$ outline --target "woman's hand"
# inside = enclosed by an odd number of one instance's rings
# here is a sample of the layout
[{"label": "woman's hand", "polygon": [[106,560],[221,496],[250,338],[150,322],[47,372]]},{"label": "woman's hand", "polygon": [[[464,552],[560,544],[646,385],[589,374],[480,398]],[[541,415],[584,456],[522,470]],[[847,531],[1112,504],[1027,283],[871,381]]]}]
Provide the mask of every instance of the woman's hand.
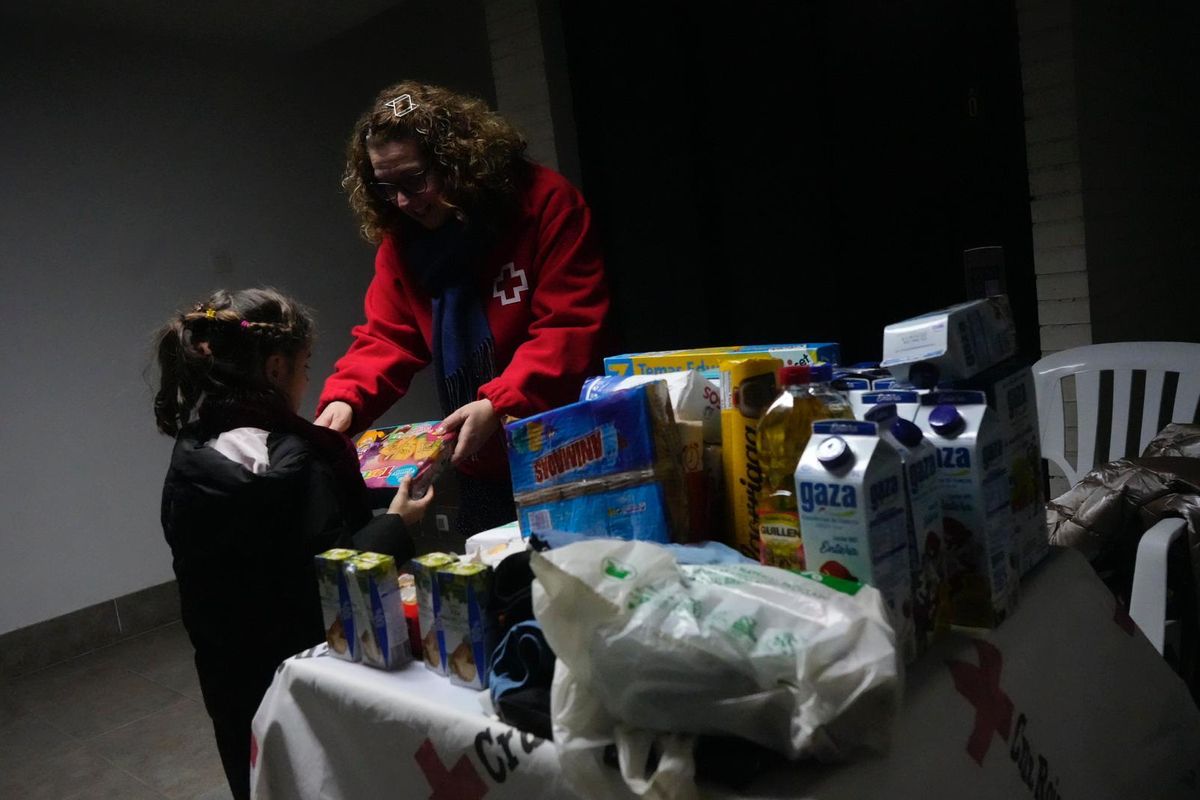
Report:
[{"label": "woman's hand", "polygon": [[464,405],[445,418],[438,426],[441,430],[458,432],[451,463],[456,465],[475,454],[500,427],[500,419],[489,399],[482,399]]},{"label": "woman's hand", "polygon": [[344,433],[349,430],[353,416],[353,408],[343,401],[331,401],[323,410],[313,424],[329,428],[336,431]]},{"label": "woman's hand", "polygon": [[387,509],[387,513],[399,515],[407,527],[413,527],[420,523],[434,496],[434,491],[431,485],[419,500],[412,498],[410,494],[412,481],[412,476],[406,476],[401,482],[396,494]]}]

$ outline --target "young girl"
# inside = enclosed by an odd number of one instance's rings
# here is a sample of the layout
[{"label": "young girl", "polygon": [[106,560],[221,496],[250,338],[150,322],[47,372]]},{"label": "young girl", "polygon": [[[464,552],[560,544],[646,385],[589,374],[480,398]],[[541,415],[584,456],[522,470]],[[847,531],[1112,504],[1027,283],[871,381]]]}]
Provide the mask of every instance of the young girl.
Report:
[{"label": "young girl", "polygon": [[392,554],[401,565],[415,554],[407,527],[420,521],[432,498],[432,490],[419,501],[410,498],[408,482],[401,486],[386,513],[372,519],[352,442],[342,434],[312,424],[296,415],[307,385],[313,323],[304,307],[268,288],[232,292],[222,291],[169,322],[159,333],[156,353],[162,383],[155,400],[156,424],[163,433],[177,437],[163,491],[162,521],[180,591],[183,622],[195,649],[196,666],[207,711],[212,718],[220,754],[234,797],[249,798],[250,723],[280,661],[323,640],[324,634],[313,556],[334,546]]}]

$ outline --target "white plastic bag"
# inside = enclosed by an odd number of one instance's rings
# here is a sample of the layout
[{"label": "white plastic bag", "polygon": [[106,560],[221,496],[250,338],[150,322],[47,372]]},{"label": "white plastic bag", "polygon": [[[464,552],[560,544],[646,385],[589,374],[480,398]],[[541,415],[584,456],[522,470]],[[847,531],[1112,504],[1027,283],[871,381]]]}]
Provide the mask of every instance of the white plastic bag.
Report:
[{"label": "white plastic bag", "polygon": [[675,418],[680,421],[693,421],[702,423],[705,443],[720,444],[720,390],[695,369],[668,373],[626,376],[607,375],[588,379],[583,386],[580,401],[591,400],[648,382],[665,381],[670,401]]},{"label": "white plastic bag", "polygon": [[[689,797],[695,794],[690,734],[731,734],[753,741],[793,759],[807,756],[836,761],[858,750],[885,751],[900,701],[901,681],[893,634],[880,593],[868,586],[851,595],[826,586],[820,580],[753,564],[680,566],[666,549],[639,541],[595,540],[533,555],[535,614],[559,660],[551,696],[555,740],[566,777],[593,797]],[[614,771],[603,766],[603,749],[616,744],[627,789]],[[649,742],[661,753],[656,774],[644,775]]]}]

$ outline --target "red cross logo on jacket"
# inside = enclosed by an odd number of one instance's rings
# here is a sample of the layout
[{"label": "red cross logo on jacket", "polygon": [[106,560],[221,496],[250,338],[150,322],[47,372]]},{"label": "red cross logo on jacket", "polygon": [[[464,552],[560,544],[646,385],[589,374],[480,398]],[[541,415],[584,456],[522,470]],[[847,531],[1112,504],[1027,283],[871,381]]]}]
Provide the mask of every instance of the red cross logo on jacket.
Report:
[{"label": "red cross logo on jacket", "polygon": [[502,305],[506,306],[520,301],[521,293],[529,289],[526,273],[524,269],[516,269],[512,261],[503,266],[494,283],[493,296],[500,299]]}]

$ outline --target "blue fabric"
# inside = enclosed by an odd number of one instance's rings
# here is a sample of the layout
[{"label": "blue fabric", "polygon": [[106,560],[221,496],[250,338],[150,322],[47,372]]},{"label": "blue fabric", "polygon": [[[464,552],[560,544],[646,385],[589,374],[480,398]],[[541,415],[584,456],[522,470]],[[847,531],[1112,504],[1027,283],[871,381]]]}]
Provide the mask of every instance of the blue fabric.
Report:
[{"label": "blue fabric", "polygon": [[478,272],[487,242],[480,231],[452,218],[435,231],[427,231],[413,224],[405,228],[404,244],[405,256],[414,275],[430,295],[432,304],[432,353],[439,399],[443,414],[447,415],[463,405],[476,400],[479,387],[495,377],[494,340],[484,309],[484,299],[478,287]]},{"label": "blue fabric", "polygon": [[489,677],[489,687],[493,704],[498,707],[500,699],[509,693],[532,687],[549,687],[553,678],[555,655],[547,643],[538,622],[532,620],[516,624],[510,629],[494,652]]},{"label": "blue fabric", "polygon": [[[669,544],[653,543],[669,550],[679,564],[690,565],[742,564],[759,564],[754,560],[746,557],[724,544],[713,541],[708,541],[698,544]],[[577,542],[594,539],[607,538],[555,531],[550,531],[536,534],[551,550]]]}]

